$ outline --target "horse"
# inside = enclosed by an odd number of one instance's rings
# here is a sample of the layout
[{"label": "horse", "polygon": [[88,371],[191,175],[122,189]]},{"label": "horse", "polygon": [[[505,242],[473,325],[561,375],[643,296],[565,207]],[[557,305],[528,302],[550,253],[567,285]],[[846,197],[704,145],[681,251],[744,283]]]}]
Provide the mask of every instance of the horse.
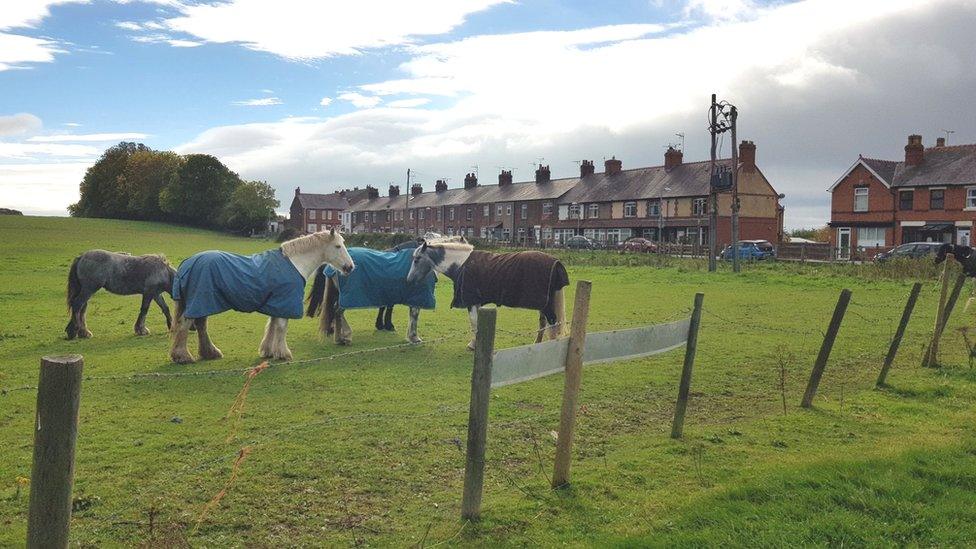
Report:
[{"label": "horse", "polygon": [[343,237],[333,229],[302,236],[282,243],[280,247],[250,256],[244,256],[218,251],[200,252],[182,262],[173,281],[172,296],[176,304],[176,317],[172,330],[173,339],[169,357],[175,362],[182,364],[193,362],[194,358],[187,349],[187,337],[191,324],[195,326],[198,335],[200,358],[217,359],[223,355],[210,339],[207,330],[207,317],[232,309],[241,312],[261,312],[269,317],[259,349],[262,358],[291,360],[292,354],[286,343],[288,318],[302,318],[305,280],[325,263],[347,274],[353,271],[355,265],[345,246]]},{"label": "horse", "polygon": [[962,265],[964,274],[970,278],[976,277],[976,254],[973,253],[973,248],[967,246],[947,243],[940,246],[937,251],[935,259],[936,264],[942,263],[946,259],[947,255],[951,253],[956,260]]},{"label": "horse", "polygon": [[[425,242],[414,250],[406,283],[414,283],[434,271],[443,274],[452,280],[454,293],[451,308],[467,308],[473,335],[477,332],[477,309],[487,304],[536,310],[540,313],[536,343],[541,342],[546,331],[552,340],[561,337],[564,331],[565,311],[563,288],[569,284],[568,274],[562,262],[548,254],[536,251],[526,251],[510,253],[493,253],[475,250],[469,243],[441,243],[431,244]],[[473,351],[475,343],[473,337],[467,348]]]},{"label": "horse", "polygon": [[168,330],[172,324],[170,310],[162,296],[163,292],[170,293],[176,271],[162,255],[154,254],[137,256],[100,250],[90,250],[75,258],[70,266],[67,284],[67,304],[70,318],[65,330],[68,339],[93,337],[86,324],[87,305],[90,298],[101,288],[118,295],[142,295],[142,303],[134,328],[136,336],[145,336],[151,333],[145,325],[145,319],[151,302],[155,300],[165,317]]},{"label": "horse", "polygon": [[436,277],[433,273],[413,284],[406,284],[406,278],[412,259],[412,249],[407,249],[396,252],[381,251],[365,248],[350,248],[349,252],[358,267],[352,274],[342,275],[328,267],[319,270],[308,301],[307,316],[315,316],[321,309],[320,332],[323,336],[335,334],[335,343],[342,345],[351,344],[351,329],[345,318],[346,309],[381,307],[388,311],[395,304],[407,305],[410,309],[410,320],[406,338],[408,342],[418,344],[422,342],[417,332],[420,309],[433,309],[436,304],[434,293]]}]

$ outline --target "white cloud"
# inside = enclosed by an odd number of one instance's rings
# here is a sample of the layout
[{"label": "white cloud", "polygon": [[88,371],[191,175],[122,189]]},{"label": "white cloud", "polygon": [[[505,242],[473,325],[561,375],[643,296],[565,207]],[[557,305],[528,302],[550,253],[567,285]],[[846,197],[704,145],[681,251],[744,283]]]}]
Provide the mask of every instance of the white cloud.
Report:
[{"label": "white cloud", "polygon": [[735,20],[750,16],[755,15],[757,8],[756,3],[752,0],[689,0],[684,11],[687,16],[703,15],[710,19],[726,21]]},{"label": "white cloud", "polygon": [[367,96],[357,92],[345,92],[338,95],[338,99],[350,102],[357,108],[369,108],[374,107],[379,104],[382,100],[380,97],[372,96]]},{"label": "white cloud", "polygon": [[19,113],[14,115],[4,116],[0,116],[0,136],[8,136],[21,134],[35,131],[41,128],[42,124],[41,119],[34,115],[29,113]]},{"label": "white cloud", "polygon": [[122,21],[120,22],[116,22],[115,26],[120,29],[132,31],[140,31],[145,29],[140,23],[129,21]]},{"label": "white cloud", "polygon": [[202,42],[177,38],[175,38],[167,34],[153,33],[154,34],[149,34],[131,37],[133,41],[141,43],[154,44],[164,43],[173,47],[188,48],[197,47],[203,45]]},{"label": "white cloud", "polygon": [[0,12],[0,29],[8,29],[20,27],[34,27],[50,14],[50,8],[56,5],[74,3],[88,3],[89,0],[17,0],[4,2],[3,8]]},{"label": "white cloud", "polygon": [[269,97],[265,98],[260,98],[238,101],[234,101],[233,104],[239,106],[266,106],[281,105],[282,101],[277,97]]},{"label": "white cloud", "polygon": [[96,156],[101,152],[98,148],[86,145],[68,144],[0,142],[0,158],[26,160],[35,160],[39,157],[91,157]]},{"label": "white cloud", "polygon": [[82,124],[74,122],[66,122],[62,125],[69,127],[78,127],[82,126]]},{"label": "white cloud", "polygon": [[387,107],[396,108],[416,108],[430,103],[432,101],[428,98],[412,98],[408,99],[404,99],[391,101],[386,104]]},{"label": "white cloud", "polygon": [[0,179],[3,183],[0,187],[0,205],[22,211],[27,214],[42,215],[66,215],[67,206],[77,201],[79,197],[79,184],[94,158],[88,161],[51,164],[0,164]]},{"label": "white cloud", "polygon": [[416,0],[408,2],[396,0],[361,0],[357,2],[322,2],[318,0],[280,0],[272,3],[261,0],[232,0],[225,2],[182,6],[180,16],[167,19],[163,22],[171,31],[185,33],[203,41],[217,43],[238,43],[248,48],[271,53],[288,59],[305,60],[355,54],[368,49],[409,43],[417,37],[444,34],[463,24],[467,16],[510,0]]},{"label": "white cloud", "polygon": [[83,142],[113,142],[143,140],[150,136],[144,133],[133,133],[106,133],[84,134],[59,134],[38,136],[34,136],[27,139],[28,142],[39,143]]},{"label": "white cloud", "polygon": [[29,68],[28,63],[40,63],[53,61],[56,54],[65,53],[63,47],[55,40],[31,37],[2,31],[19,28],[28,28],[37,26],[42,20],[50,15],[50,8],[55,5],[73,3],[87,3],[89,0],[18,0],[5,2],[0,10],[0,71]]},{"label": "white cloud", "polygon": [[329,97],[324,97],[320,100],[319,105],[325,107],[329,106],[333,101],[333,99]]}]

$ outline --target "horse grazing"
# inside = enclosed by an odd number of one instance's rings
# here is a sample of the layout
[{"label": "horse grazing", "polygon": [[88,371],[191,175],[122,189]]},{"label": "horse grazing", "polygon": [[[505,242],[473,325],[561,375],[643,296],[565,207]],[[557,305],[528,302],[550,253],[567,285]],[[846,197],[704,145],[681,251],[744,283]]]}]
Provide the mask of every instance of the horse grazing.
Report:
[{"label": "horse grazing", "polygon": [[412,343],[421,343],[417,330],[420,309],[433,309],[436,304],[434,293],[436,277],[433,273],[413,284],[406,283],[406,277],[411,265],[413,250],[407,249],[395,252],[374,250],[366,248],[350,248],[349,252],[358,267],[351,274],[343,275],[328,266],[318,271],[309,300],[307,315],[313,317],[321,311],[320,332],[325,336],[335,334],[336,343],[342,345],[351,344],[351,329],[345,318],[345,310],[350,309],[380,307],[388,311],[396,304],[408,305],[410,309],[410,321],[406,340]]},{"label": "horse grazing", "polygon": [[956,260],[962,265],[964,274],[971,278],[976,277],[976,254],[973,253],[973,248],[968,246],[946,243],[939,247],[936,254],[935,261],[936,265],[946,260],[947,254],[951,253]]},{"label": "horse grazing", "polygon": [[198,334],[200,357],[206,359],[222,358],[222,353],[211,341],[207,332],[207,318],[224,311],[261,312],[269,317],[259,351],[261,357],[290,360],[293,356],[285,340],[288,318],[301,318],[306,278],[326,263],[347,274],[353,271],[355,265],[346,248],[342,236],[332,230],[307,235],[285,242],[278,248],[250,256],[244,256],[218,251],[200,252],[181,263],[173,283],[172,295],[176,304],[176,320],[173,325],[173,339],[170,355],[175,363],[187,363],[195,361],[187,348],[188,331],[193,324]]},{"label": "horse grazing", "polygon": [[75,258],[70,267],[67,285],[67,302],[70,318],[65,330],[68,340],[76,337],[89,338],[93,335],[86,326],[87,304],[92,295],[102,288],[116,295],[142,295],[142,303],[134,328],[136,335],[143,336],[151,333],[144,325],[150,302],[155,301],[165,316],[168,330],[172,322],[170,311],[161,293],[170,292],[176,271],[162,255],[148,255],[136,256],[99,250],[90,250]]},{"label": "horse grazing", "polygon": [[[452,280],[454,292],[451,308],[468,308],[473,336],[477,331],[477,308],[487,304],[536,310],[540,312],[538,332],[536,342],[541,342],[547,330],[552,340],[563,334],[565,314],[563,288],[569,284],[568,274],[563,264],[557,259],[545,253],[532,251],[499,254],[474,250],[472,245],[464,243],[447,243],[431,244],[425,243],[414,250],[407,282],[414,283],[434,271],[443,274]],[[467,348],[474,350],[473,338]]]}]

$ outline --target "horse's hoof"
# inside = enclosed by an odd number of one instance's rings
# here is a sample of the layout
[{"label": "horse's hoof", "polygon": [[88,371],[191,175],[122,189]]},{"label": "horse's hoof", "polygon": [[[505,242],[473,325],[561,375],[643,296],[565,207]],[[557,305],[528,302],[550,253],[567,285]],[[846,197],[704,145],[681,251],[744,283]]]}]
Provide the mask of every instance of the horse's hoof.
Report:
[{"label": "horse's hoof", "polygon": [[475,349],[475,342],[473,341],[467,345],[467,349],[470,351],[474,351]]},{"label": "horse's hoof", "polygon": [[135,334],[138,336],[149,336],[151,332],[147,329],[149,328],[141,327],[143,328],[135,328]]},{"label": "horse's hoof", "polygon": [[407,338],[407,341],[412,344],[419,344],[423,343],[423,342],[422,338],[416,336],[412,338]]},{"label": "horse's hoof", "polygon": [[336,344],[345,346],[351,344],[351,339],[345,338],[337,338],[336,340]]},{"label": "horse's hoof", "polygon": [[199,353],[201,358],[207,360],[213,360],[222,358],[223,356],[222,352],[214,346],[210,346],[212,347],[208,349],[200,349]]},{"label": "horse's hoof", "polygon": [[274,359],[279,360],[284,360],[288,361],[292,360],[293,356],[289,349],[284,352],[285,353],[280,353],[274,357]]},{"label": "horse's hoof", "polygon": [[83,329],[78,331],[77,337],[84,339],[90,338],[93,336],[92,332],[87,329]]},{"label": "horse's hoof", "polygon": [[396,331],[395,327],[391,324],[391,325],[384,326],[384,328],[383,329],[387,331],[394,332]]},{"label": "horse's hoof", "polygon": [[188,353],[190,352],[171,352],[171,359],[174,363],[179,364],[189,364],[195,362],[194,357]]}]

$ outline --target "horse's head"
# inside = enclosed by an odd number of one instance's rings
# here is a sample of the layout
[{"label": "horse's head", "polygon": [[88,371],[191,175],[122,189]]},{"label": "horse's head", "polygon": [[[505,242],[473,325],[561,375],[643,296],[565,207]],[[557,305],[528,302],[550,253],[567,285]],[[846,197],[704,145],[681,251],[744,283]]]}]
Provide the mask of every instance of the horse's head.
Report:
[{"label": "horse's head", "polygon": [[318,233],[325,236],[323,240],[325,244],[324,251],[323,262],[342,272],[343,274],[348,275],[354,270],[355,266],[354,262],[345,245],[343,236],[333,228],[326,233],[325,231]]},{"label": "horse's head", "polygon": [[955,249],[955,245],[949,243],[945,243],[938,248],[935,258],[935,263],[938,264],[943,262],[946,258],[948,253],[954,253]]},{"label": "horse's head", "polygon": [[460,267],[472,252],[473,246],[461,243],[430,243],[425,241],[413,251],[411,267],[406,279],[407,283],[413,284],[422,280],[434,271],[444,273],[451,277],[451,268]]}]

